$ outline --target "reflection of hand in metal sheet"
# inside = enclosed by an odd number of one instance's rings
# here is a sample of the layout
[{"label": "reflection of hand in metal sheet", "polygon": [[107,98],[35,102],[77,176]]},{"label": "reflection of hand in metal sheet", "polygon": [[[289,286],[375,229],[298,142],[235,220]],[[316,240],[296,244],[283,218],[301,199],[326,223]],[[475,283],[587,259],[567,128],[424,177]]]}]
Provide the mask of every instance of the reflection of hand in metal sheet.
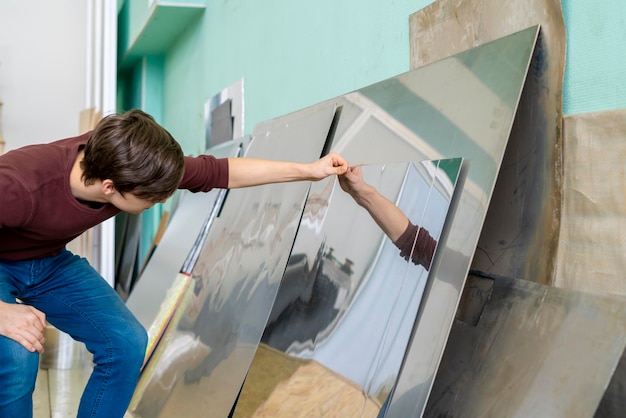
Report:
[{"label": "reflection of hand in metal sheet", "polygon": [[436,245],[436,241],[427,230],[411,223],[405,214],[392,202],[363,180],[362,170],[360,166],[349,167],[345,174],[338,177],[341,188],[353,198],[357,204],[367,210],[377,224],[383,231],[400,250],[400,255],[406,259],[411,258],[412,262],[423,266],[428,270],[432,261]]}]

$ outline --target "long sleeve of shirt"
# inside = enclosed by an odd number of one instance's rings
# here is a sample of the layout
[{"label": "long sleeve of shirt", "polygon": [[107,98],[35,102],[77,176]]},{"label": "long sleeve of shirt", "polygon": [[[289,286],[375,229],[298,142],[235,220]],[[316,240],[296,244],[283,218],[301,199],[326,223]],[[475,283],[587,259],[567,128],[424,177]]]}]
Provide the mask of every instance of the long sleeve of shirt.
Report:
[{"label": "long sleeve of shirt", "polygon": [[206,192],[214,188],[227,188],[229,179],[228,158],[219,158],[209,155],[201,155],[197,157],[185,157],[185,172],[179,187],[181,189],[187,189],[193,192],[197,192],[201,191]]},{"label": "long sleeve of shirt", "polygon": [[[88,229],[118,214],[120,210],[109,203],[93,207],[80,202],[72,195],[69,179],[71,170],[80,150],[87,143],[89,132],[80,136],[65,139],[46,144],[32,145],[13,150],[0,156],[0,259],[11,260],[18,260],[51,256],[59,253],[65,245]],[[192,191],[208,191],[214,188],[224,188],[228,186],[228,159],[224,158],[220,159],[207,155],[196,157],[185,157],[185,172],[179,188],[188,189]]]},{"label": "long sleeve of shirt", "polygon": [[394,243],[400,250],[400,255],[408,261],[410,259],[414,264],[424,266],[426,270],[429,270],[437,243],[425,228],[417,226],[409,222],[409,225],[403,233]]}]

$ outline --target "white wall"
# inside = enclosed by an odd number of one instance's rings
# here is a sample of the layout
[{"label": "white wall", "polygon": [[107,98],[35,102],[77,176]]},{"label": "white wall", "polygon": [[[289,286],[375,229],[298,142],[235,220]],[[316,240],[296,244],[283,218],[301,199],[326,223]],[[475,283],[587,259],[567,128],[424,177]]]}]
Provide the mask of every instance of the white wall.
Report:
[{"label": "white wall", "polygon": [[84,0],[0,0],[0,101],[4,102],[2,121],[3,134],[7,143],[5,151],[29,144],[47,142],[79,134],[79,112],[87,106],[86,80],[87,52],[87,12],[88,2]]},{"label": "white wall", "polygon": [[[0,0],[0,101],[4,102],[2,118],[2,128],[7,151],[29,144],[48,142],[80,134],[80,112],[91,107],[97,114],[107,114],[115,111],[117,7],[117,0]],[[95,229],[93,241],[88,233],[78,238],[88,240],[79,244],[83,251],[76,251],[85,255],[109,282],[113,284],[114,268],[114,220],[110,219]]]}]

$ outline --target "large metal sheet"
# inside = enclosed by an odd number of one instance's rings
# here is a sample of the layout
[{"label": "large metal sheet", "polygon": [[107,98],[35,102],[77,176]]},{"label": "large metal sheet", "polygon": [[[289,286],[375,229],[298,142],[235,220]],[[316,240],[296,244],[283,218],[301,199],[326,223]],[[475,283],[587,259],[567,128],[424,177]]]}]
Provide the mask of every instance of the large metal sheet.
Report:
[{"label": "large metal sheet", "polygon": [[559,237],[563,166],[562,161],[564,152],[561,131],[562,88],[565,65],[566,33],[560,0],[438,0],[410,16],[411,68],[418,68],[430,63],[534,25],[542,25],[534,56],[517,112],[516,118],[473,262],[472,268],[499,275],[551,284],[554,274]]},{"label": "large metal sheet", "polygon": [[432,281],[427,285],[410,346],[387,415],[404,418],[422,414],[436,373],[486,214],[507,143],[537,37],[539,28],[535,26],[472,49],[344,96],[336,101],[342,106],[342,116],[338,124],[333,149],[344,155],[352,164],[449,158],[461,156],[469,162],[461,171],[462,192],[453,201],[454,218],[440,241],[440,262],[432,266]]},{"label": "large metal sheet", "polygon": [[[179,190],[175,198],[173,214],[162,238],[151,257],[140,277],[126,303],[129,308],[147,330],[149,339],[146,354],[146,360],[150,357],[174,311],[177,307],[184,291],[190,282],[190,273],[213,220],[222,203],[226,190],[215,189],[207,193],[195,193]],[[249,136],[235,141],[230,141],[208,149],[206,152],[217,157],[236,157],[241,155],[250,142]]]},{"label": "large metal sheet", "polygon": [[[295,236],[310,183],[297,182],[260,186],[255,188],[230,190],[220,214],[214,221],[192,274],[193,280],[168,328],[144,370],[130,408],[134,415],[143,417],[172,416],[199,417],[227,417],[240,390],[269,315]],[[308,162],[319,158],[326,142],[335,112],[335,106],[329,102],[256,126],[246,157]]]},{"label": "large metal sheet", "polygon": [[[208,193],[192,193],[188,191],[181,191],[178,202],[163,236],[129,296],[126,304],[143,326],[149,329],[158,313],[161,302],[165,299],[167,292],[176,276],[181,270],[187,257],[192,250],[203,225],[207,222],[220,191],[216,189]],[[238,140],[223,144],[206,152],[219,157],[235,157],[241,152],[242,142]]]},{"label": "large metal sheet", "polygon": [[[463,187],[451,204],[453,218],[440,237],[438,256],[432,266],[407,354],[389,405],[388,416],[408,417],[422,414],[445,345],[498,173],[538,33],[538,26],[528,29],[291,115],[271,121],[257,129],[253,145],[261,138],[281,137],[281,141],[257,147],[259,153],[251,155],[277,159],[301,159],[299,152],[306,153],[304,160],[313,160],[324,146],[321,131],[330,127],[333,111],[319,112],[341,106],[341,116],[333,130],[335,138],[331,148],[343,154],[351,164],[375,164],[465,157],[469,161],[462,166],[458,184]],[[306,193],[292,190],[297,185],[272,185],[253,191],[231,191],[221,217],[216,220],[194,273],[196,286],[189,289],[182,306],[143,374],[131,408],[141,416],[227,416],[243,381],[264,328],[288,257]]]},{"label": "large metal sheet", "polygon": [[[311,417],[339,416],[344,417],[376,416],[393,389],[413,326],[428,274],[425,266],[408,262],[368,213],[355,203],[350,196],[342,191],[336,179],[328,179],[312,186],[295,243],[269,320],[264,332],[261,346],[255,357],[238,401],[233,417],[271,416],[276,417],[306,416]],[[440,236],[462,162],[458,159],[362,167],[364,181],[393,203],[415,224],[423,228],[437,241]],[[383,224],[392,220],[382,219]]]},{"label": "large metal sheet", "polygon": [[[593,416],[626,345],[626,305],[623,297],[609,296],[604,297],[513,279],[498,278],[493,283],[491,294],[478,323],[474,325],[458,321],[452,329],[448,346],[424,416],[433,417],[556,417],[581,418]],[[620,414],[603,416],[623,416],[623,409]]]}]

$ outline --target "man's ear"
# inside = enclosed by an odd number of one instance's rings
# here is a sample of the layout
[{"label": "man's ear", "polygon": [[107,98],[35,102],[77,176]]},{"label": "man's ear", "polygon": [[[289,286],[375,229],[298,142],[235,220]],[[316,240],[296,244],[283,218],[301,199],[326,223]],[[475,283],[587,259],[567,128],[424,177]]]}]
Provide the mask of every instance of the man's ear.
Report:
[{"label": "man's ear", "polygon": [[110,196],[114,194],[116,191],[113,181],[109,179],[106,179],[101,182],[101,189],[102,193],[106,196]]}]

